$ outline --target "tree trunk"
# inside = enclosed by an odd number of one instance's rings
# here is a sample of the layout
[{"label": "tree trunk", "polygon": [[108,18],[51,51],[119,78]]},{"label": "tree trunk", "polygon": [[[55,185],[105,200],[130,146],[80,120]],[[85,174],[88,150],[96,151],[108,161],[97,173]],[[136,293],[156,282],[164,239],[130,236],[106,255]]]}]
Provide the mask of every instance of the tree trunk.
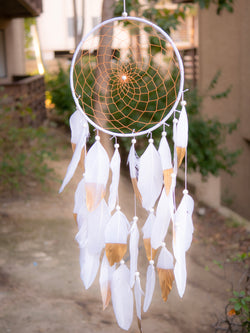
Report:
[{"label": "tree trunk", "polygon": [[78,24],[79,23],[78,18],[77,12],[78,12],[76,1],[77,0],[73,0],[73,24],[74,30],[75,48],[76,48],[81,40],[83,36],[84,28],[85,9],[85,0],[82,0],[82,24],[80,32],[78,34],[79,29]]},{"label": "tree trunk", "polygon": [[73,0],[73,15],[74,13],[73,19],[74,33],[75,45],[75,49],[77,46],[78,42],[77,38],[78,24],[77,11],[76,4],[76,0]]},{"label": "tree trunk", "polygon": [[[96,118],[96,122],[102,127],[105,127],[106,120],[103,116],[103,111],[105,111],[107,104],[108,95],[107,95],[111,65],[112,50],[111,45],[112,45],[113,29],[113,23],[104,25],[100,30],[100,38],[97,55],[97,67],[95,72],[96,80],[96,91],[98,90],[94,97],[95,103],[95,109],[94,113]],[[102,22],[113,17],[113,7],[115,3],[115,0],[103,0],[102,15]],[[112,152],[112,147],[110,139],[109,141],[109,136],[102,132],[99,134],[101,138],[102,143],[110,156]]]}]

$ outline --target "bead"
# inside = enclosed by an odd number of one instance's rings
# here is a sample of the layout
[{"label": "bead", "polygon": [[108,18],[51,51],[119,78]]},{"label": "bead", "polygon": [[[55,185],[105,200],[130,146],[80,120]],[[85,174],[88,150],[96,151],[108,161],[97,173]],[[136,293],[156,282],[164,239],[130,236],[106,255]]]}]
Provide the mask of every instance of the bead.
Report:
[{"label": "bead", "polygon": [[154,141],[151,137],[148,141],[149,143],[153,143]]},{"label": "bead", "polygon": [[154,265],[154,260],[150,260],[149,263],[150,265]]},{"label": "bead", "polygon": [[133,143],[131,144],[135,144],[136,143],[136,139],[134,137],[131,142]]},{"label": "bead", "polygon": [[98,136],[95,136],[95,140],[98,141],[100,141],[100,136],[96,135]]},{"label": "bead", "polygon": [[119,144],[117,142],[114,146],[115,149],[118,149],[119,148]]},{"label": "bead", "polygon": [[121,261],[120,261],[121,266],[122,265],[126,262],[122,259]]},{"label": "bead", "polygon": [[161,246],[164,247],[166,247],[166,243],[164,242],[162,242]]},{"label": "bead", "polygon": [[135,272],[135,276],[138,276],[139,278],[140,274],[139,272]]},{"label": "bead", "polygon": [[134,222],[137,222],[138,221],[138,217],[136,216],[134,216],[133,219]]},{"label": "bead", "polygon": [[188,194],[188,190],[186,189],[184,189],[183,192],[183,194]]},{"label": "bead", "polygon": [[178,122],[178,121],[175,117],[173,120],[174,125],[175,124],[179,123]]},{"label": "bead", "polygon": [[162,137],[165,136],[165,138],[167,134],[166,131],[163,131],[162,133]]},{"label": "bead", "polygon": [[117,212],[118,210],[119,212],[121,208],[118,204],[116,207]]},{"label": "bead", "polygon": [[185,100],[181,101],[180,105],[181,103],[181,106],[186,106],[186,104],[187,104]]}]

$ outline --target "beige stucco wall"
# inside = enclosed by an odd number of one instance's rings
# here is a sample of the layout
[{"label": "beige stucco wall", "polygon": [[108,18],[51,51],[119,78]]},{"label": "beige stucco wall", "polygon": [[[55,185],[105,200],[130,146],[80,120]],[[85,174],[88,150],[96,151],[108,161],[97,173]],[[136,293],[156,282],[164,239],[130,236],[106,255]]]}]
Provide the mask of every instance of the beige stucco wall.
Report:
[{"label": "beige stucco wall", "polygon": [[250,218],[250,26],[249,22],[250,14],[250,0],[235,1],[233,14],[224,11],[220,16],[216,15],[216,9],[212,5],[209,10],[200,10],[199,15],[199,47],[200,73],[199,88],[201,93],[204,93],[215,74],[217,70],[221,70],[222,74],[214,92],[220,92],[232,85],[232,90],[227,99],[213,100],[208,97],[204,99],[203,110],[204,114],[210,117],[217,117],[224,122],[229,122],[239,119],[240,121],[237,132],[233,133],[227,141],[227,147],[234,149],[242,149],[242,153],[235,168],[235,175],[231,176],[221,172],[221,189],[223,204],[227,204],[234,210],[247,218]]},{"label": "beige stucco wall", "polygon": [[13,75],[21,75],[25,74],[25,64],[24,41],[24,23],[23,19],[19,19],[5,20],[0,19],[0,29],[4,29],[5,39],[6,53],[7,73],[7,77],[0,80],[0,84],[5,83],[10,81]]}]

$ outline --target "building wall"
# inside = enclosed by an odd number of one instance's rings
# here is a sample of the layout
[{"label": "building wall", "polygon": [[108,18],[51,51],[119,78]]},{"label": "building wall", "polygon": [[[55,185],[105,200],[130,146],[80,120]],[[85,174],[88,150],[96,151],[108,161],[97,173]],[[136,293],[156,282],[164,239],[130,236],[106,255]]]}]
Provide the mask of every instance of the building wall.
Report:
[{"label": "building wall", "polygon": [[[65,0],[43,0],[43,12],[37,20],[38,24],[38,28],[41,46],[43,54],[44,60],[51,60],[54,56],[54,51],[71,50],[75,50],[75,48],[73,17],[74,16],[73,9],[73,1]],[[101,22],[101,15],[102,1],[98,0],[76,0],[78,21],[80,29],[83,21],[84,27],[83,35],[92,29],[94,25]],[[84,20],[82,19],[84,14]]]},{"label": "building wall", "polygon": [[250,219],[250,125],[250,56],[250,27],[249,23],[250,11],[250,4],[249,0],[234,1],[234,13],[232,14],[225,11],[220,15],[216,15],[216,10],[215,6],[211,6],[208,10],[200,10],[199,15],[199,48],[200,70],[199,88],[201,93],[204,93],[215,74],[220,69],[222,73],[214,92],[222,92],[232,84],[232,89],[227,99],[213,100],[207,96],[204,100],[203,109],[204,114],[209,117],[216,117],[224,122],[231,122],[238,119],[240,123],[237,130],[227,140],[227,146],[231,149],[241,149],[242,151],[237,164],[234,168],[235,175],[231,176],[225,173],[221,172],[221,183],[222,203],[227,205],[234,210],[245,217]]},{"label": "building wall", "polygon": [[0,19],[0,29],[4,31],[5,54],[6,62],[5,61],[7,73],[6,77],[0,78],[0,84],[10,82],[13,75],[21,75],[25,74],[25,64],[24,41],[24,23],[23,19],[16,19],[8,20]]}]

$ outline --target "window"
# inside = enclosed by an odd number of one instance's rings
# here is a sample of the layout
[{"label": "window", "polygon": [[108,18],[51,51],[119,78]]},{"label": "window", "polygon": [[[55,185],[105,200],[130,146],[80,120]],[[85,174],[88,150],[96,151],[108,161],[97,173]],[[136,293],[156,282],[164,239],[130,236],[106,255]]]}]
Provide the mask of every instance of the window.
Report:
[{"label": "window", "polygon": [[[68,17],[67,19],[68,25],[67,23],[68,27],[68,37],[74,37],[74,17]],[[77,33],[79,34],[81,33],[81,29],[82,27],[83,21],[82,17],[78,16],[77,19]]]},{"label": "window", "polygon": [[4,30],[2,29],[0,29],[0,78],[3,78],[7,76],[6,59],[5,41],[4,34]]}]

